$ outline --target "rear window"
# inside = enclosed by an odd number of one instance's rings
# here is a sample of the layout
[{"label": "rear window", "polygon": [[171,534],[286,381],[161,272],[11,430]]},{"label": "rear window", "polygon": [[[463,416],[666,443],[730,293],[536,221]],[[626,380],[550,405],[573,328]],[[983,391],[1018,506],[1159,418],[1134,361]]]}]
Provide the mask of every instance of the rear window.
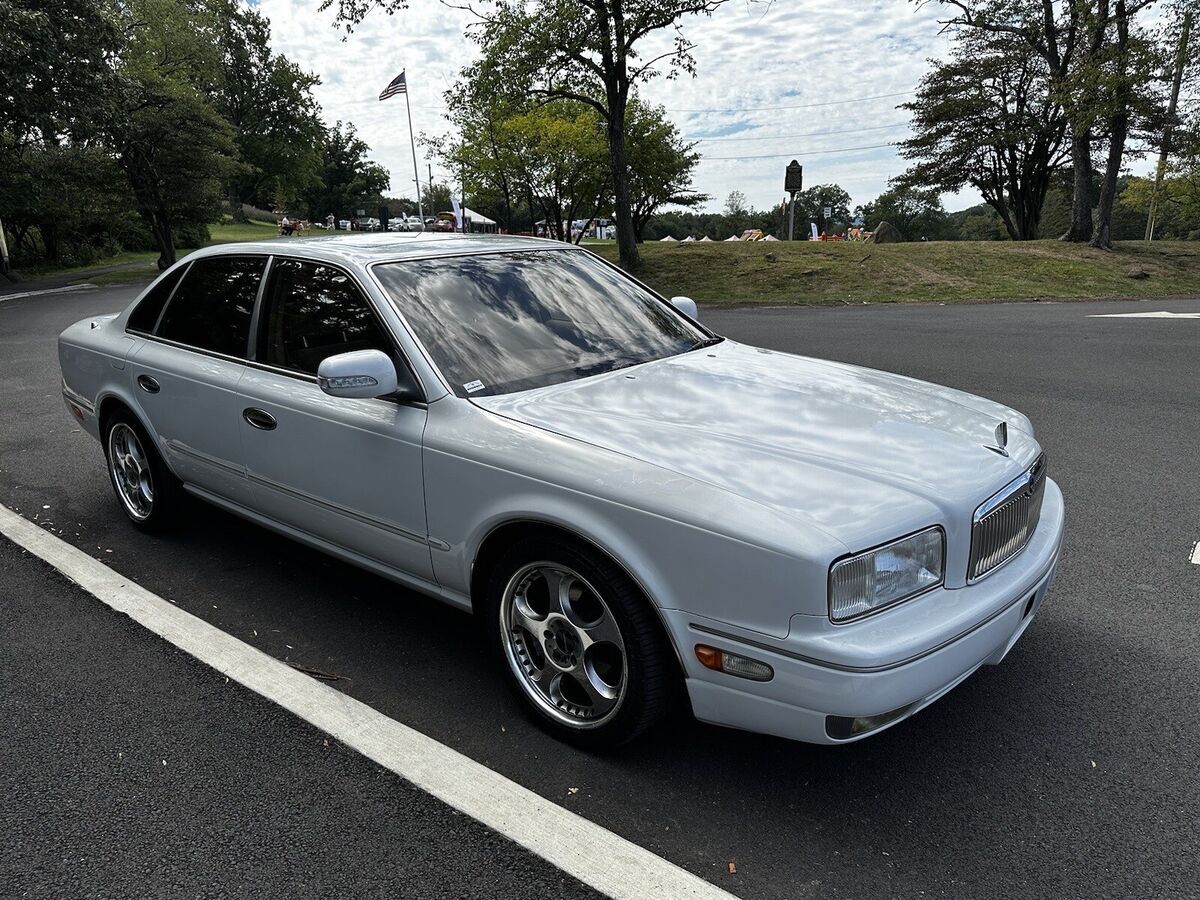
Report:
[{"label": "rear window", "polygon": [[152,333],[163,308],[181,277],[188,269],[188,265],[181,265],[162,277],[156,282],[130,315],[127,327],[132,330]]},{"label": "rear window", "polygon": [[246,357],[252,312],[265,264],[265,257],[220,256],[197,260],[193,263],[171,299],[156,333],[160,337],[201,349],[238,357]]}]

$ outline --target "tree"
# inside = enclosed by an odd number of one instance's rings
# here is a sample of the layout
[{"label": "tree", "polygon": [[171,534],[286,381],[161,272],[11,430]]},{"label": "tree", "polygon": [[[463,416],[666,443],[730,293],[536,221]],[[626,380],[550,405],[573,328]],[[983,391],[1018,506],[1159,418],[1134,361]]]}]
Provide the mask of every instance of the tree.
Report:
[{"label": "tree", "polygon": [[320,145],[323,127],[318,106],[311,92],[320,80],[270,49],[270,26],[265,16],[235,0],[207,0],[214,22],[220,61],[218,80],[211,92],[214,107],[233,127],[233,138],[244,166],[231,180],[229,190],[230,209],[235,221],[243,221],[242,203],[269,208],[278,201],[283,209],[292,204],[316,180],[321,161]]},{"label": "tree", "polygon": [[211,37],[216,20],[204,8],[169,0],[127,0],[120,7],[126,40],[117,59],[116,84],[106,115],[105,136],[129,182],[136,205],[159,250],[158,266],[165,269],[176,262],[175,230],[181,227],[203,226],[218,217],[226,183],[238,170],[232,129],[211,105],[206,91],[219,79],[220,63],[218,50]]},{"label": "tree", "polygon": [[900,144],[902,155],[914,164],[895,184],[954,192],[970,184],[996,210],[1013,241],[1038,238],[1041,212],[1052,174],[1065,158],[1066,116],[1051,90],[1050,77],[1043,59],[1022,40],[1007,35],[968,30],[955,38],[950,59],[934,63],[921,82],[915,100],[903,105],[912,115],[913,136]]},{"label": "tree", "polygon": [[744,192],[734,189],[728,195],[723,210],[724,214],[731,217],[745,215],[749,210],[749,206]]},{"label": "tree", "polygon": [[444,183],[424,183],[422,187],[422,203],[427,215],[436,216],[439,212],[452,211],[452,194],[450,186]]},{"label": "tree", "polygon": [[[942,26],[1017,40],[1044,63],[1051,93],[1062,107],[1070,128],[1073,181],[1071,224],[1062,239],[1106,247],[1112,245],[1107,234],[1131,124],[1154,105],[1146,89],[1153,93],[1155,63],[1150,63],[1150,44],[1133,24],[1136,16],[1156,0],[1005,0],[940,0],[955,11]],[[1090,202],[1095,195],[1092,147],[1097,139],[1107,140],[1108,150],[1094,228]]]},{"label": "tree", "polygon": [[1063,107],[1071,131],[1071,156],[1074,175],[1074,198],[1069,229],[1061,236],[1064,240],[1082,242],[1090,239],[1093,229],[1089,200],[1093,193],[1093,172],[1091,151],[1096,113],[1075,75],[1080,60],[1095,52],[1103,41],[1108,0],[1097,0],[1096,8],[1087,0],[1066,0],[1058,4],[1053,0],[940,0],[953,11],[950,18],[942,22],[943,27],[977,35],[983,39],[998,38],[1021,45],[1044,64],[1049,89]]},{"label": "tree", "polygon": [[69,134],[83,135],[93,125],[98,101],[111,90],[112,61],[122,41],[115,13],[109,3],[92,0],[4,0],[0,5],[0,33],[3,37],[3,51],[0,55],[0,131],[20,145],[33,141],[55,142]]},{"label": "tree", "polygon": [[[527,93],[540,98],[574,100],[592,106],[604,121],[614,193],[617,239],[620,261],[625,268],[635,268],[639,261],[630,180],[629,153],[626,138],[626,112],[635,86],[666,71],[669,76],[694,72],[693,46],[679,30],[686,17],[711,14],[724,0],[534,0],[485,0],[475,10],[481,21],[472,33],[483,54],[478,62],[464,70],[464,77],[489,83],[491,93],[518,97]],[[407,7],[407,0],[324,0],[323,7],[338,6],[338,21],[350,29],[375,7],[391,12]],[[666,49],[651,58],[643,58],[644,49],[670,28],[676,32]]]},{"label": "tree", "polygon": [[332,128],[326,129],[320,143],[321,162],[317,181],[304,193],[303,200],[312,219],[322,219],[331,214],[337,216],[348,215],[361,206],[365,208],[369,201],[379,199],[388,187],[390,179],[387,171],[367,158],[369,146],[359,138],[353,125],[338,121]]},{"label": "tree", "polygon": [[867,227],[872,228],[882,222],[888,222],[899,230],[906,238],[913,240],[923,237],[927,239],[938,240],[948,236],[948,220],[941,201],[939,192],[935,189],[921,188],[903,184],[895,184],[873,201],[859,207],[857,211],[862,216]]},{"label": "tree", "polygon": [[1097,117],[1106,122],[1108,150],[1097,210],[1096,227],[1090,245],[1102,249],[1112,249],[1111,223],[1130,132],[1144,119],[1159,125],[1162,118],[1155,89],[1156,72],[1161,71],[1164,61],[1159,47],[1135,22],[1136,14],[1152,4],[1155,0],[1115,0],[1112,6],[1111,23],[1112,36],[1089,60],[1087,75],[1090,83],[1097,84],[1095,106]]},{"label": "tree", "polygon": [[668,120],[662,107],[645,104],[635,99],[627,107],[626,128],[629,157],[631,207],[637,236],[640,241],[647,223],[663,206],[696,207],[708,201],[709,196],[691,190],[691,180],[700,159],[694,144],[684,142],[676,126]]},{"label": "tree", "polygon": [[[851,196],[839,185],[835,184],[814,185],[796,196],[796,209],[799,217],[817,223],[819,233],[826,233],[834,228],[835,224],[847,225],[851,218],[850,208]],[[826,216],[825,212],[827,208],[831,210],[830,215]]]}]

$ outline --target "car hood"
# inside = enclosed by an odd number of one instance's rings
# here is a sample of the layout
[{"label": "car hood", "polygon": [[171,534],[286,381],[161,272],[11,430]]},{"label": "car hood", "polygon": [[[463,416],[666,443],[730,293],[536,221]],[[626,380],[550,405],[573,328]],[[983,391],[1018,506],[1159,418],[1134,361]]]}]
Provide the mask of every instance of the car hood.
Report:
[{"label": "car hood", "polygon": [[[478,399],[475,403],[493,413],[620,453],[718,487],[765,506],[815,522],[832,535],[852,541],[864,539],[857,523],[920,521],[934,515],[969,515],[981,501],[1022,472],[1039,453],[1028,418],[1006,406],[949,388],[864,368],[751,347],[727,340],[715,346],[623,370],[515,394]],[[1001,421],[1007,421],[1009,458],[988,449]]]}]

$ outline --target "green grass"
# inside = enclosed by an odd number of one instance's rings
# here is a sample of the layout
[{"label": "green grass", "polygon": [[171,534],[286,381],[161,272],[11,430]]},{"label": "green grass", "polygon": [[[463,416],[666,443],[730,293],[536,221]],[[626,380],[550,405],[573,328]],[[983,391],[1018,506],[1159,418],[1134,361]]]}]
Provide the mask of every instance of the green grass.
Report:
[{"label": "green grass", "polygon": [[[1050,240],[1031,242],[940,242],[875,245],[842,242],[666,243],[651,242],[640,245],[643,259],[636,276],[667,296],[684,295],[706,304],[814,305],[888,302],[1127,298],[1157,297],[1200,294],[1200,242],[1123,242],[1110,252]],[[126,253],[82,267],[81,271],[119,264],[130,267],[81,279],[98,284],[118,284],[149,280],[155,273],[156,253]],[[275,238],[275,225],[258,222],[237,224],[227,221],[210,227],[212,244]],[[588,247],[615,261],[617,248],[613,242],[596,242]],[[1149,277],[1137,279],[1129,277],[1130,270],[1145,271]],[[37,274],[60,274],[71,270],[54,270]]]},{"label": "green grass", "polygon": [[[880,245],[835,242],[705,243],[648,243],[641,245],[643,261],[635,275],[666,296],[684,295],[706,304],[818,305],[875,302],[956,301],[1020,299],[1080,299],[1157,297],[1200,293],[1200,242],[1122,242],[1111,252],[1051,240],[1032,242],[939,242]],[[615,261],[616,247],[609,244],[592,248]],[[1150,276],[1141,280],[1128,277],[1131,270],[1145,271]]]}]

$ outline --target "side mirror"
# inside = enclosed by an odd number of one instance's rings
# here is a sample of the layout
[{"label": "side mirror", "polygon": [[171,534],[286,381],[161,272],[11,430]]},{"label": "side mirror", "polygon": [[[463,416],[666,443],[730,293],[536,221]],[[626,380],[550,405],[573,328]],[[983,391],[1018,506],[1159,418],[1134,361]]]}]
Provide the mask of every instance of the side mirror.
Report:
[{"label": "side mirror", "polygon": [[324,359],[319,366],[317,379],[320,390],[331,396],[343,398],[375,398],[394,394],[399,386],[394,362],[380,350],[369,349],[338,354]]},{"label": "side mirror", "polygon": [[670,301],[675,308],[694,321],[699,321],[698,311],[696,304],[692,299],[682,296],[675,296]]}]

